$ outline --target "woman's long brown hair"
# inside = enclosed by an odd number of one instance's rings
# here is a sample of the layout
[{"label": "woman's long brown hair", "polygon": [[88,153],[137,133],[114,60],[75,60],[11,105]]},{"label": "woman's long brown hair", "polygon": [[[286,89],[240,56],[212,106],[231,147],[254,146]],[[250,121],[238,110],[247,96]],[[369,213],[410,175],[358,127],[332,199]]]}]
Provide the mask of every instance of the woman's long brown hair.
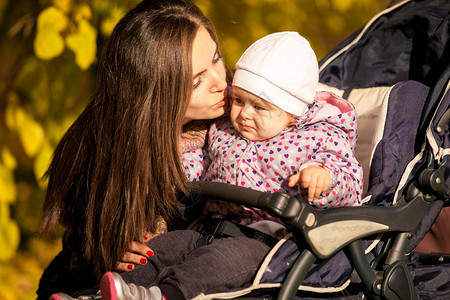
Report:
[{"label": "woman's long brown hair", "polygon": [[51,232],[57,223],[63,224],[67,234],[81,243],[77,248],[84,259],[94,267],[97,276],[113,269],[134,240],[141,240],[145,230],[155,231],[155,218],[159,215],[168,220],[174,215],[177,193],[187,193],[188,185],[179,157],[179,141],[183,120],[192,92],[192,71],[191,54],[193,42],[199,27],[203,26],[208,30],[213,40],[217,42],[214,27],[195,5],[184,1],[160,1],[144,0],[117,24],[105,47],[99,67],[97,87],[93,100],[65,134],[56,149],[46,175],[49,181],[44,207],[44,214],[41,230],[43,234]]}]

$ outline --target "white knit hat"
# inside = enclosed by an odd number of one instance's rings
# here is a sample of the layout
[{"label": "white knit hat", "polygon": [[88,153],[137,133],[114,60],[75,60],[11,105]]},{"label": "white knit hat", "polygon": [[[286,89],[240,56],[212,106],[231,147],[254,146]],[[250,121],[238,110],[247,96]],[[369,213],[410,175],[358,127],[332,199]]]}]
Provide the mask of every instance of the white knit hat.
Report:
[{"label": "white knit hat", "polygon": [[278,32],[266,36],[253,43],[243,54],[237,63],[233,81],[233,85],[241,88],[273,104],[281,109],[294,115],[299,116],[306,112],[307,106],[314,101],[314,96],[318,83],[318,65],[316,56],[308,41],[301,36],[296,32]]}]

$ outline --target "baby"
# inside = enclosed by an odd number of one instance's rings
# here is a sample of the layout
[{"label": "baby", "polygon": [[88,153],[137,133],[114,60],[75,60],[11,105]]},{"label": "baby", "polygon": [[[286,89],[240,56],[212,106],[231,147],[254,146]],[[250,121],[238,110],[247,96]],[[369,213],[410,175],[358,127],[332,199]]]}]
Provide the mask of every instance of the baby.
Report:
[{"label": "baby", "polygon": [[[308,42],[296,32],[279,32],[263,37],[248,48],[237,63],[232,88],[232,106],[228,117],[224,117],[213,124],[209,132],[208,147],[206,153],[194,151],[184,156],[185,168],[190,180],[218,181],[268,192],[282,191],[298,197],[306,194],[310,203],[319,208],[327,208],[360,205],[363,183],[363,170],[353,154],[357,138],[356,113],[351,103],[331,93],[325,92],[316,92],[318,81],[318,66],[316,57]],[[206,206],[206,211],[210,214],[219,214],[243,225],[249,225],[262,220],[276,220],[263,211],[218,201],[209,201]]]}]

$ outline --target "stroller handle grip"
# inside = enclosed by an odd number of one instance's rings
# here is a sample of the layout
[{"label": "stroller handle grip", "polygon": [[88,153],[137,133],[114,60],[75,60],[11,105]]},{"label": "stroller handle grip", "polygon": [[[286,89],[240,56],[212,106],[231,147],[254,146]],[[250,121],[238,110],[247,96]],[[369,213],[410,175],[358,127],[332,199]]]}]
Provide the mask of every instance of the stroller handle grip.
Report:
[{"label": "stroller handle grip", "polygon": [[315,213],[315,210],[304,200],[291,197],[290,195],[278,192],[272,193],[267,193],[229,184],[218,182],[192,182],[191,192],[207,198],[214,198],[238,204],[265,210],[273,215],[281,218],[286,221],[297,222],[302,221],[307,215]]},{"label": "stroller handle grip", "polygon": [[[206,198],[214,198],[248,206],[255,207],[259,207],[260,203],[264,203],[265,202],[264,198],[270,195],[270,194],[250,189],[219,182],[191,182],[191,193],[200,195]],[[260,201],[260,197],[262,198]]]}]

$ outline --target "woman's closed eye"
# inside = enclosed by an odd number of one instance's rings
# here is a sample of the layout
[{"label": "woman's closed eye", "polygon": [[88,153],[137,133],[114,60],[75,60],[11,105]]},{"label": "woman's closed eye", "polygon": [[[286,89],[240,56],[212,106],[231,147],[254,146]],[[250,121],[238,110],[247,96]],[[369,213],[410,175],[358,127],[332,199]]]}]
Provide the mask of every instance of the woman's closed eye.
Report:
[{"label": "woman's closed eye", "polygon": [[213,63],[215,64],[219,62],[223,56],[218,52],[216,52],[216,54],[214,58],[213,59]]},{"label": "woman's closed eye", "polygon": [[202,81],[201,81],[200,77],[198,77],[194,79],[193,86],[193,90],[194,90],[199,87]]}]

